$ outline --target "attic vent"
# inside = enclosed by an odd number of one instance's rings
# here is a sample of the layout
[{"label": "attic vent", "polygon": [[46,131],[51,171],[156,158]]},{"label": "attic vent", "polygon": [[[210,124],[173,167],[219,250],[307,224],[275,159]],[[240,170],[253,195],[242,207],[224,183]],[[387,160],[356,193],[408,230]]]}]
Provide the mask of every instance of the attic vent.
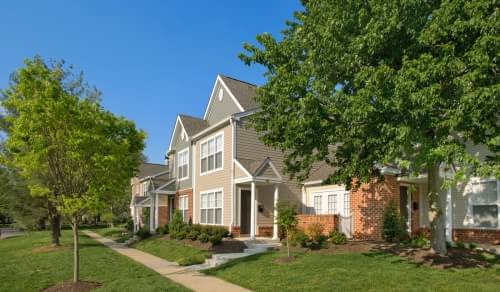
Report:
[{"label": "attic vent", "polygon": [[220,90],[219,88],[218,97],[219,101],[222,101],[224,95],[222,87]]}]

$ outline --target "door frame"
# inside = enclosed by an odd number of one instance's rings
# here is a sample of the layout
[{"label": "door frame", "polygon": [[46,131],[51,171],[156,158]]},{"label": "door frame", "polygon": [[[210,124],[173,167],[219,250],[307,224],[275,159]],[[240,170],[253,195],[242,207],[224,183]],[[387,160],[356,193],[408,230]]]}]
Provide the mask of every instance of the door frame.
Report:
[{"label": "door frame", "polygon": [[[401,189],[401,187],[405,187],[406,189],[407,194],[406,195],[407,202],[406,206],[407,212],[408,217],[406,221],[407,225],[407,230],[408,234],[411,234],[412,230],[411,226],[412,222],[412,218],[411,220],[412,214],[412,194],[410,190],[412,186],[412,184],[406,183],[400,183],[400,191]],[[401,197],[401,191],[400,194],[399,194]],[[400,206],[402,205],[400,204],[399,204]],[[401,214],[401,209],[400,212]]]},{"label": "door frame", "polygon": [[[238,201],[239,219],[240,233],[243,234],[245,233],[241,233],[242,229],[242,213],[241,202],[242,202],[241,198],[241,194],[242,190],[251,192],[251,188],[249,187],[238,187]],[[248,214],[250,214],[250,219],[251,217],[250,211],[251,213],[251,208],[248,212]],[[251,202],[251,198],[250,199],[250,204]],[[252,223],[250,222],[249,222],[250,224]],[[248,235],[250,232],[249,230],[249,232]],[[251,196],[251,194],[249,195]]]}]

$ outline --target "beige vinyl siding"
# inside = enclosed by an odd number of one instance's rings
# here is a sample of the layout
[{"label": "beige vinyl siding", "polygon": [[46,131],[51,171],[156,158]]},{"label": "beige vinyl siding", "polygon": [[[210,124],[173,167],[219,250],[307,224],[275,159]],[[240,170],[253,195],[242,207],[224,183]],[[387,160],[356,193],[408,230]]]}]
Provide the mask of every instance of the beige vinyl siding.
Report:
[{"label": "beige vinyl siding", "polygon": [[257,193],[258,193],[257,198],[259,206],[263,207],[263,212],[258,212],[257,223],[258,226],[273,226],[274,194],[274,186],[270,186],[263,186],[259,187]]},{"label": "beige vinyl siding", "polygon": [[245,118],[244,118],[236,125],[236,157],[261,161],[267,157],[269,157],[281,175],[283,180],[280,189],[280,200],[289,200],[297,203],[301,203],[301,186],[295,181],[291,181],[288,176],[283,174],[283,153],[280,151],[272,149],[266,146],[259,140],[258,135],[254,129],[250,128],[246,128],[244,124]]},{"label": "beige vinyl siding", "polygon": [[[241,112],[238,107],[232,98],[226,90],[222,86],[219,82],[218,82],[215,88],[214,95],[212,99],[211,104],[207,107],[209,107],[208,113],[206,119],[210,126],[211,125],[215,124],[220,121],[235,113]],[[219,91],[222,87],[223,93],[223,98],[221,102],[219,99]]]},{"label": "beige vinyl siding", "polygon": [[[193,220],[196,224],[200,222],[200,208],[201,204],[200,199],[200,194],[206,191],[221,188],[223,192],[223,216],[222,221],[224,226],[229,226],[231,223],[231,209],[232,205],[231,186],[231,173],[232,169],[231,165],[232,161],[232,147],[231,143],[232,137],[231,125],[229,125],[207,135],[194,143],[193,148],[194,157],[193,162],[195,165],[195,193],[194,197],[196,209]],[[200,149],[201,142],[205,141],[207,138],[215,136],[223,132],[223,169],[203,175],[200,175],[200,168],[201,170],[200,159],[201,156]]]},{"label": "beige vinyl siding", "polygon": [[[176,190],[188,189],[192,188],[192,161],[193,159],[192,150],[190,146],[191,144],[189,138],[185,138],[185,140],[181,140],[181,135],[182,131],[178,130],[180,131],[176,131],[172,147],[176,152],[172,155],[170,157],[169,161],[171,169],[171,173],[173,177],[177,177],[178,173],[177,166],[178,168],[177,154],[184,149],[189,148],[188,169],[188,178],[177,182]],[[179,124],[179,130],[181,127]]]},{"label": "beige vinyl siding", "polygon": [[234,178],[236,179],[240,178],[244,178],[248,177],[248,174],[242,170],[240,166],[238,166],[235,162],[234,169]]},{"label": "beige vinyl siding", "polygon": [[276,177],[276,175],[273,169],[268,165],[264,167],[264,169],[257,175],[260,176],[272,178]]}]

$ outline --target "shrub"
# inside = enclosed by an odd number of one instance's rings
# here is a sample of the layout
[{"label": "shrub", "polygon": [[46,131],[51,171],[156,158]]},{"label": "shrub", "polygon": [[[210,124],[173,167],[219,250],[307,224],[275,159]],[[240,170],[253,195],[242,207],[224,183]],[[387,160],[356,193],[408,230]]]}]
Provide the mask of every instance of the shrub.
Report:
[{"label": "shrub", "polygon": [[477,245],[473,243],[469,243],[469,249],[476,249],[477,247]]},{"label": "shrub", "polygon": [[452,248],[452,242],[448,241],[446,241],[446,248],[448,249]]},{"label": "shrub", "polygon": [[203,243],[207,243],[209,240],[209,236],[208,234],[203,232],[202,234],[201,232],[197,239],[201,242]]},{"label": "shrub", "polygon": [[298,245],[302,247],[307,247],[309,239],[308,235],[303,231],[299,229],[298,230],[294,230],[294,231],[290,233],[290,242],[292,246],[296,246]]},{"label": "shrub", "polygon": [[411,246],[416,247],[422,248],[423,247],[428,245],[429,243],[429,241],[425,238],[423,234],[418,234],[418,235],[411,239],[410,244]]},{"label": "shrub", "polygon": [[169,225],[167,224],[164,225],[159,227],[159,233],[163,235],[166,234],[170,233],[169,232]]},{"label": "shrub", "polygon": [[311,240],[310,247],[313,249],[317,249],[323,247],[326,242],[327,237],[322,234],[323,230],[322,226],[317,222],[313,223],[311,223],[307,228],[307,235],[309,236],[310,242]]},{"label": "shrub", "polygon": [[188,238],[193,241],[196,241],[200,233],[200,232],[194,229],[191,229],[188,233],[187,238]]},{"label": "shrub", "polygon": [[214,246],[220,244],[222,241],[222,236],[218,235],[211,235],[210,237],[209,235],[209,240],[213,247]]},{"label": "shrub", "polygon": [[180,230],[182,231],[177,232],[175,237],[177,238],[175,239],[182,240],[184,239],[187,238],[188,233],[184,230]]},{"label": "shrub", "polygon": [[145,227],[141,227],[136,233],[137,236],[141,239],[145,239],[151,236],[151,234],[149,228]]},{"label": "shrub", "polygon": [[347,238],[345,234],[335,229],[330,232],[330,237],[332,244],[337,245],[342,245],[347,243]]},{"label": "shrub", "polygon": [[184,229],[186,225],[183,220],[182,215],[182,214],[179,210],[175,210],[174,215],[173,213],[172,219],[169,224],[169,231],[171,234],[180,232]]},{"label": "shrub", "polygon": [[382,237],[389,242],[400,241],[404,240],[407,236],[406,235],[406,231],[405,224],[402,219],[397,209],[396,205],[394,201],[390,201],[384,212]]},{"label": "shrub", "polygon": [[129,232],[133,232],[134,230],[134,223],[132,218],[130,217],[129,217],[126,222],[126,228]]},{"label": "shrub", "polygon": [[457,242],[456,243],[456,247],[461,249],[465,249],[466,247],[464,243],[464,242],[459,241]]}]

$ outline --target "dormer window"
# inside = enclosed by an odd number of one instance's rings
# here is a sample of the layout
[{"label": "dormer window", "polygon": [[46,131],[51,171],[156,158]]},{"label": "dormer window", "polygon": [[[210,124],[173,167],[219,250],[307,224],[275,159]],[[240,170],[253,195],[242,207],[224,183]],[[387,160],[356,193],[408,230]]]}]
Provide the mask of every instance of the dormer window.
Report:
[{"label": "dormer window", "polygon": [[179,180],[184,179],[188,177],[188,173],[189,153],[189,149],[187,148],[178,153],[177,156],[177,176]]}]

